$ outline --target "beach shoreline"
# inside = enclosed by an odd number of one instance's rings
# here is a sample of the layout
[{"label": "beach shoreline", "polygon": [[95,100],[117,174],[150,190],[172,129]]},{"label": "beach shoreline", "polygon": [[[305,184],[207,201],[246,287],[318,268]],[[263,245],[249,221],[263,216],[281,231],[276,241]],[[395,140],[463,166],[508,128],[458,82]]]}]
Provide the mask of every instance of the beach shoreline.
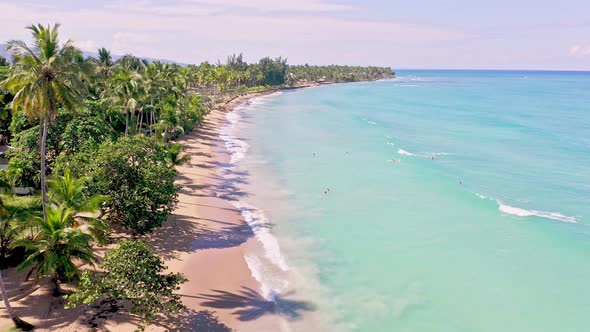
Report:
[{"label": "beach shoreline", "polygon": [[[253,276],[244,258],[246,253],[261,246],[239,210],[232,203],[239,194],[240,189],[233,184],[237,179],[228,167],[231,163],[231,154],[221,137],[223,129],[230,125],[226,115],[255,98],[272,94],[283,89],[275,89],[267,91],[247,94],[228,101],[208,114],[203,125],[180,140],[184,152],[192,156],[187,164],[178,167],[177,184],[182,186],[177,207],[162,230],[158,230],[150,242],[160,255],[165,257],[169,272],[181,272],[190,280],[181,287],[182,300],[189,310],[201,314],[210,313],[221,331],[228,328],[240,331],[280,330],[279,323],[272,315],[253,315],[248,318],[248,311],[260,310],[255,306],[266,305],[271,306],[261,293],[261,285]],[[178,243],[170,243],[169,239],[179,234],[189,235],[182,241],[185,251],[179,250]],[[192,327],[198,330],[200,322],[196,322]],[[177,252],[173,256],[169,256],[171,252]]]},{"label": "beach shoreline", "polygon": [[[215,107],[205,118],[203,124],[180,139],[184,152],[191,156],[190,162],[177,167],[176,185],[181,186],[178,205],[165,223],[151,234],[143,238],[158,255],[163,258],[168,272],[182,272],[188,280],[178,292],[187,308],[179,316],[161,320],[149,326],[146,331],[163,331],[173,329],[185,331],[281,331],[280,323],[276,315],[266,315],[273,312],[271,303],[260,294],[260,285],[253,276],[244,258],[245,253],[261,246],[239,210],[231,202],[231,198],[239,189],[226,180],[231,172],[228,168],[231,156],[220,136],[222,131],[230,122],[225,116],[251,99],[275,93],[283,89],[272,89],[267,91],[252,93],[236,97]],[[2,271],[12,305],[21,318],[35,325],[37,331],[78,331],[91,330],[90,321],[109,331],[135,331],[138,321],[120,313],[108,313],[98,306],[63,309],[66,300],[50,296],[51,284],[45,280],[36,285],[31,280],[23,283],[24,275],[16,272],[14,267]],[[1,303],[0,332],[9,329],[12,323]],[[109,246],[98,250],[98,255],[102,257]],[[27,296],[20,296],[21,290],[26,290]]]}]

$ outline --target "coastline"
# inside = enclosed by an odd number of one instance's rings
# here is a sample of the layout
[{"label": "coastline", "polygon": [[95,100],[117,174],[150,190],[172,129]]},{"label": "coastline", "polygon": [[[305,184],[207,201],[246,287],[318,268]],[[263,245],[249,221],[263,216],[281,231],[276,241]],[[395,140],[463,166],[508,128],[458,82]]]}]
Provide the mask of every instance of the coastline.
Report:
[{"label": "coastline", "polygon": [[[209,113],[201,127],[181,139],[183,151],[191,156],[191,160],[186,164],[178,167],[177,184],[182,186],[177,207],[165,225],[152,236],[149,242],[166,260],[169,272],[182,272],[189,280],[179,291],[193,321],[185,326],[199,330],[199,325],[210,327],[212,323],[217,327],[213,331],[281,331],[280,322],[275,315],[264,315],[272,312],[274,304],[263,296],[260,283],[255,279],[244,258],[246,253],[261,245],[239,209],[232,202],[241,194],[233,182],[240,181],[227,167],[231,161],[231,154],[221,137],[223,129],[231,125],[225,115],[254,98],[272,94],[283,89],[274,89],[268,91],[252,93],[234,98]],[[169,241],[176,236],[178,241]]]},{"label": "coastline", "polygon": [[[238,208],[231,203],[231,197],[239,189],[226,180],[227,170],[231,156],[220,136],[222,131],[229,123],[226,114],[254,98],[272,94],[282,89],[273,89],[239,96],[219,105],[206,116],[203,125],[180,139],[184,152],[191,156],[190,161],[177,168],[176,184],[181,186],[177,208],[163,225],[151,234],[142,239],[164,260],[168,272],[182,272],[188,280],[178,292],[187,308],[177,317],[163,319],[147,327],[145,331],[211,331],[216,332],[239,331],[282,331],[281,322],[274,313],[274,303],[265,299],[260,292],[262,286],[253,276],[244,258],[245,253],[261,246]],[[81,331],[92,330],[91,325],[96,324],[108,331],[135,331],[138,323],[133,319],[99,306],[64,309],[65,300],[50,296],[51,285],[46,279],[35,285],[31,280],[23,283],[24,275],[16,272],[14,267],[2,271],[8,291],[12,305],[20,317],[34,324],[37,331]],[[1,301],[0,332],[9,329],[12,324]],[[97,254],[102,257],[111,246],[97,248]],[[27,296],[22,296],[21,291],[26,289]]]}]

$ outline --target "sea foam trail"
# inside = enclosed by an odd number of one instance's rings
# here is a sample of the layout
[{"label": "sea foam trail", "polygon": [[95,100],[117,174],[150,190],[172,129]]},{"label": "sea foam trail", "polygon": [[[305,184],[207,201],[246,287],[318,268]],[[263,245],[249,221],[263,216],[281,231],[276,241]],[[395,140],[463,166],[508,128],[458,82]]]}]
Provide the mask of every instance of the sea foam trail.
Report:
[{"label": "sea foam trail", "polygon": [[241,118],[236,109],[233,111],[226,114],[226,118],[230,124],[227,127],[223,128],[220,134],[221,138],[224,142],[225,147],[230,154],[230,163],[234,164],[240,160],[243,159],[249,147],[247,143],[239,139],[230,133],[235,129]]},{"label": "sea foam trail", "polygon": [[411,156],[416,156],[416,155],[412,153],[402,149],[399,149],[398,152],[398,154],[402,155]]},{"label": "sea foam trail", "polygon": [[265,250],[266,258],[272,263],[284,271],[288,271],[289,267],[285,259],[282,255],[278,241],[270,231],[270,225],[266,217],[262,211],[242,201],[231,201],[232,204],[240,211],[246,222],[250,227],[258,240],[262,243]]},{"label": "sea foam trail", "polygon": [[499,206],[499,210],[504,213],[517,216],[523,217],[527,217],[534,216],[570,223],[576,223],[577,221],[575,217],[567,216],[557,212],[550,212],[533,210],[529,210],[521,208],[509,206],[504,204],[497,200]]},{"label": "sea foam trail", "polygon": [[[282,255],[278,241],[270,231],[270,225],[263,211],[242,201],[236,200],[230,200],[230,203],[236,207],[240,212],[256,237],[263,247],[265,257],[264,261],[267,261],[278,269],[284,272],[290,269],[285,259]],[[227,114],[228,125],[222,129],[220,136],[231,156],[230,161],[232,165],[243,159],[249,147],[247,143],[233,135],[237,126],[241,119],[239,112],[252,105],[263,103],[262,97],[258,97],[250,100],[248,104],[236,108]],[[264,282],[263,269],[265,265],[262,258],[252,254],[245,258],[253,276],[256,279],[263,285],[265,292],[278,291],[277,289]],[[220,169],[219,173],[225,176],[232,173],[230,169]]]},{"label": "sea foam trail", "polygon": [[558,212],[551,212],[534,210],[530,210],[517,207],[514,207],[504,204],[499,200],[478,193],[474,193],[478,198],[494,201],[498,204],[498,210],[506,214],[522,217],[529,217],[534,216],[542,218],[550,219],[570,223],[577,223],[577,219],[574,217],[564,215]]},{"label": "sea foam trail", "polygon": [[244,257],[253,278],[259,282],[261,294],[267,301],[274,301],[277,295],[286,290],[290,283],[283,277],[277,275],[276,271],[273,271],[272,267],[264,263],[256,254],[246,254]]},{"label": "sea foam trail", "polygon": [[445,156],[449,155],[449,153],[443,152],[429,152],[417,154],[401,149],[398,149],[397,153],[401,155],[412,156],[429,159],[433,158],[437,156]]}]

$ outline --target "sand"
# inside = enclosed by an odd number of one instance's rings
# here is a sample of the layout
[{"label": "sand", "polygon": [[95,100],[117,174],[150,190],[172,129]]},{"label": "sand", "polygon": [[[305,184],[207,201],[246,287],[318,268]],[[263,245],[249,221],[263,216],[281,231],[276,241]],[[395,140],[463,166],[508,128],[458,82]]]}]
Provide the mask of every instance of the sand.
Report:
[{"label": "sand", "polygon": [[[178,168],[177,184],[182,185],[178,207],[163,226],[145,239],[158,254],[164,258],[169,272],[182,272],[189,280],[179,291],[187,308],[178,318],[160,320],[146,330],[151,331],[173,330],[182,331],[279,331],[281,323],[275,314],[274,304],[260,296],[260,284],[253,278],[244,258],[244,253],[250,248],[260,245],[238,210],[228,201],[240,190],[227,181],[228,177],[241,175],[220,175],[219,169],[230,161],[229,154],[219,136],[219,129],[226,125],[225,110],[213,110],[208,116],[202,128],[198,128],[181,139],[185,153],[191,154],[191,161]],[[50,296],[50,286],[46,281],[37,285],[23,282],[24,275],[16,273],[12,268],[3,271],[11,302],[20,317],[38,327],[37,331],[80,331],[89,330],[88,322],[94,322],[99,330],[118,331],[133,331],[137,323],[125,316],[98,308],[83,307],[67,310],[63,309],[64,300]],[[0,331],[6,330],[12,325],[2,304],[0,304]],[[259,94],[251,94],[234,99],[225,106],[228,110]]]}]

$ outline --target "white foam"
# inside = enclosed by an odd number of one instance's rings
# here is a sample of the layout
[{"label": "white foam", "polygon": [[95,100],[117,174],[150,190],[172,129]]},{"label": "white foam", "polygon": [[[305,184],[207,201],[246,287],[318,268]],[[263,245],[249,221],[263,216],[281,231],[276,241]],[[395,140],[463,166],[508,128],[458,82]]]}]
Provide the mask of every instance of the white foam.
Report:
[{"label": "white foam", "polygon": [[488,197],[484,195],[477,193],[474,194],[481,199],[487,199]]},{"label": "white foam", "polygon": [[368,124],[377,125],[377,123],[373,121],[367,121]]},{"label": "white foam", "polygon": [[289,284],[288,281],[282,278],[274,278],[275,273],[265,265],[263,261],[257,256],[253,254],[246,254],[244,257],[253,278],[259,282],[261,286],[260,290],[263,297],[269,301],[274,301],[275,297],[287,288]]},{"label": "white foam", "polygon": [[396,145],[392,142],[387,142],[386,144],[391,146],[395,146]]},{"label": "white foam", "polygon": [[435,157],[436,156],[444,156],[449,155],[449,153],[443,152],[429,152],[417,154],[401,149],[398,149],[398,154],[402,155],[411,156],[430,159]]},{"label": "white foam", "polygon": [[411,156],[415,156],[416,155],[412,153],[402,149],[399,149],[397,153],[401,155]]},{"label": "white foam", "polygon": [[509,206],[497,201],[499,205],[499,210],[504,213],[521,217],[527,217],[534,216],[570,223],[576,223],[577,221],[575,217],[567,216],[557,212],[550,212],[533,210],[529,210],[521,208]]},{"label": "white foam", "polygon": [[283,271],[288,271],[289,267],[285,259],[282,255],[278,241],[270,231],[270,225],[266,217],[262,211],[241,201],[230,201],[237,209],[239,209],[247,224],[249,225],[256,237],[262,244],[265,250],[265,254],[267,259]]},{"label": "white foam", "polygon": [[236,108],[230,112],[226,113],[226,118],[230,124],[224,128],[223,128],[220,134],[221,139],[224,141],[224,145],[230,154],[230,163],[234,164],[243,159],[246,153],[250,146],[244,141],[234,136],[233,132],[239,123],[241,118],[238,112],[241,108]]}]

